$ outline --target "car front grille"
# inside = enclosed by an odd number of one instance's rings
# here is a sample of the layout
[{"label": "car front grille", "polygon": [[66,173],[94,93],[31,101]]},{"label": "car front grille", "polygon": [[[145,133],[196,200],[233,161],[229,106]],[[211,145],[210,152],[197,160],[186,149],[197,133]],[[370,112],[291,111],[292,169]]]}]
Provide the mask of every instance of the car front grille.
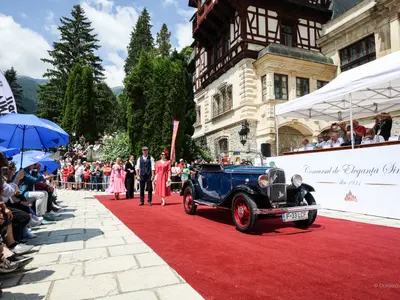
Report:
[{"label": "car front grille", "polygon": [[272,168],[274,169],[270,169],[268,173],[269,179],[268,194],[270,201],[275,202],[285,202],[286,200],[286,182],[285,173],[282,169],[276,168]]}]

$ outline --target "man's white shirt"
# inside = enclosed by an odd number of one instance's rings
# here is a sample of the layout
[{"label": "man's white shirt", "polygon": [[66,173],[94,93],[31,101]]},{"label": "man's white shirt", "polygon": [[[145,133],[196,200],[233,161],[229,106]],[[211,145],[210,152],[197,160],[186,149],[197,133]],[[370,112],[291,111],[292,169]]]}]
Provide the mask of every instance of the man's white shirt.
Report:
[{"label": "man's white shirt", "polygon": [[[136,165],[136,170],[140,170],[140,161],[142,157],[145,162],[148,158],[148,155],[147,157],[143,156],[139,158],[138,159]],[[154,159],[155,158],[151,157],[151,170],[154,171],[155,171],[155,164]]]}]

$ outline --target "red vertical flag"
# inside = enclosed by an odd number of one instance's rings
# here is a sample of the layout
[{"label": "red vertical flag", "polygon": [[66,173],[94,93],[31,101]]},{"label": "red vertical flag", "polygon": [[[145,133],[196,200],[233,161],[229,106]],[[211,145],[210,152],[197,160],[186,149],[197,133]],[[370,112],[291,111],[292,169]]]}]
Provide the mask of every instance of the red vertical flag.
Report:
[{"label": "red vertical flag", "polygon": [[179,126],[179,121],[176,121],[176,119],[173,123],[173,130],[171,146],[171,161],[176,161],[176,155],[175,146],[176,138]]}]

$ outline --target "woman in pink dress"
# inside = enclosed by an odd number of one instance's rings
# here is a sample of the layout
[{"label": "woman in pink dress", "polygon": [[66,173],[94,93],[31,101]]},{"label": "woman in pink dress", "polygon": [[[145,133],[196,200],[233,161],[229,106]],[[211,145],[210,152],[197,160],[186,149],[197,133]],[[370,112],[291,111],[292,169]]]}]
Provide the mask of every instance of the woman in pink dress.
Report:
[{"label": "woman in pink dress", "polygon": [[121,163],[121,159],[117,157],[116,163],[113,165],[110,178],[110,184],[106,191],[106,192],[110,193],[114,193],[115,197],[115,200],[119,200],[119,194],[122,193],[126,193],[125,183],[125,179],[126,173]]},{"label": "woman in pink dress", "polygon": [[155,166],[156,178],[155,195],[161,197],[161,202],[162,200],[161,206],[165,206],[165,197],[167,197],[171,195],[170,187],[171,179],[170,181],[171,175],[171,164],[169,160],[167,160],[167,157],[168,153],[166,150],[162,152],[161,156],[161,160],[157,161]]}]

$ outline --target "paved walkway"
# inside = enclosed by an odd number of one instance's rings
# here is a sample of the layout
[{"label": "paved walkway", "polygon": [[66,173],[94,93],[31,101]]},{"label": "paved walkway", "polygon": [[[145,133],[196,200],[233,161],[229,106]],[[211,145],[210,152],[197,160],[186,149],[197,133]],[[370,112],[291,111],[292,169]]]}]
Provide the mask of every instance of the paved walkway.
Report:
[{"label": "paved walkway", "polygon": [[152,300],[174,300],[183,299],[191,300],[204,299],[162,259],[107,209],[94,198],[91,192],[60,191],[58,197],[63,201],[62,205],[68,206],[63,213],[61,220],[54,224],[42,227],[35,233],[39,236],[29,242],[38,246],[33,254],[35,260],[22,272],[0,277],[3,290],[3,299],[34,299],[59,300],[94,299],[121,300],[125,299]]}]

